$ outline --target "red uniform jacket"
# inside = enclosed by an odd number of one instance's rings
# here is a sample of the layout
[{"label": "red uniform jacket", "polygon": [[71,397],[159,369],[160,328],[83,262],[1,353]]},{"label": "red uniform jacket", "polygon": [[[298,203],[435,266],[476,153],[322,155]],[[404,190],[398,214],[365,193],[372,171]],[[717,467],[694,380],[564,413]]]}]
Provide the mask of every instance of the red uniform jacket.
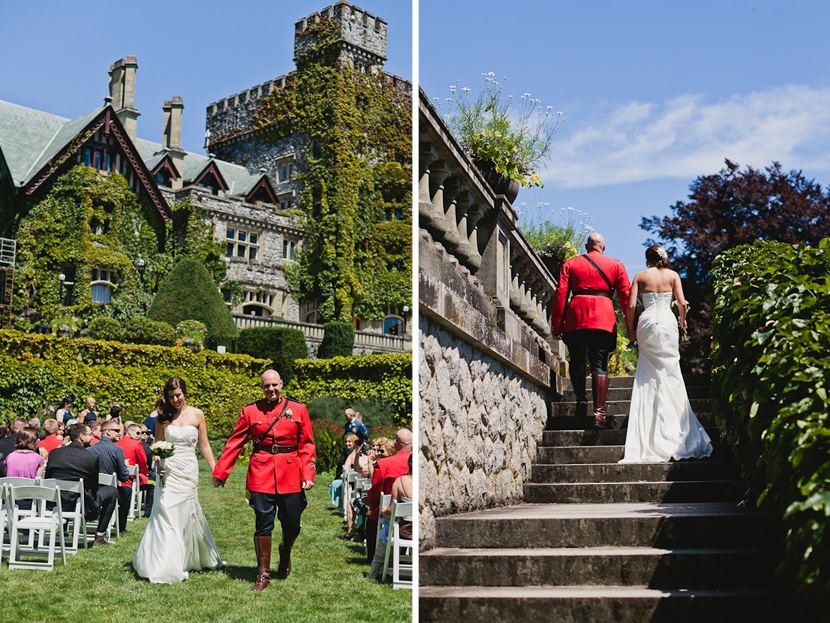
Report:
[{"label": "red uniform jacket", "polygon": [[[123,450],[128,465],[139,465],[139,485],[143,485],[147,483],[148,479],[148,467],[146,454],[143,446],[141,442],[132,438],[124,435],[116,444]],[[131,475],[127,482],[119,483],[123,486],[132,487],[133,477]]]},{"label": "red uniform jacket", "polygon": [[[276,454],[263,450],[254,450],[250,460],[245,489],[253,492],[286,494],[301,492],[301,481],[314,481],[316,450],[309,416],[304,404],[283,397],[279,403],[270,404],[264,399],[247,405],[242,409],[239,419],[214,468],[213,475],[224,482],[233,468],[235,462],[249,438],[256,444],[298,446],[296,451]],[[281,411],[282,415],[261,441],[260,438]],[[285,399],[289,401],[287,407],[282,411]]]},{"label": "red uniform jacket", "polygon": [[[578,293],[584,290],[608,292],[608,284],[586,258],[579,256],[567,260],[562,267],[559,283],[553,299],[551,315],[551,330],[555,335],[583,329],[599,329],[611,332],[614,328],[616,317],[613,300],[606,296]],[[605,256],[597,251],[592,251],[587,254],[600,268],[614,287],[622,309],[626,313],[629,298],[630,284],[624,265],[619,261]],[[570,285],[572,298],[568,307],[563,328],[562,319]]]},{"label": "red uniform jacket", "polygon": [[408,461],[411,451],[399,451],[393,455],[377,461],[373,473],[372,485],[368,493],[367,500],[370,511],[369,518],[377,521],[379,517],[381,494],[391,494],[393,484],[396,479],[409,471]]}]

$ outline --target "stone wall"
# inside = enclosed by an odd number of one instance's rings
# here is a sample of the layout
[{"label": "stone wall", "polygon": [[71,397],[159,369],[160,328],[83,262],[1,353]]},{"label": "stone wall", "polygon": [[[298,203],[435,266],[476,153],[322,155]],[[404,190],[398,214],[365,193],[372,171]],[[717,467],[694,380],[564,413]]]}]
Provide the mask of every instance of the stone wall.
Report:
[{"label": "stone wall", "polygon": [[421,318],[420,329],[419,392],[421,401],[420,420],[420,488],[421,498],[420,541],[423,548],[432,547],[435,536],[435,517],[478,509],[521,502],[524,483],[529,476],[530,466],[543,432],[548,413],[546,390],[517,375],[514,371],[426,319]]}]

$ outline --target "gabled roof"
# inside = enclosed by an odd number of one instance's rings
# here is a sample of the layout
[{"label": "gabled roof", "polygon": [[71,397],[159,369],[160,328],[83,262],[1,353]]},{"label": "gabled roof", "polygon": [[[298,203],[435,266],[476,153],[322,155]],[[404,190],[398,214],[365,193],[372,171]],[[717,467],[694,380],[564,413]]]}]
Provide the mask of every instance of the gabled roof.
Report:
[{"label": "gabled roof", "polygon": [[113,136],[124,154],[126,162],[131,166],[141,187],[148,196],[163,220],[169,221],[172,216],[170,209],[112,107],[109,103],[72,120],[6,102],[0,100],[0,149],[9,169],[14,187],[21,190],[26,195],[33,195],[70,158],[78,152],[92,135],[100,129]]}]

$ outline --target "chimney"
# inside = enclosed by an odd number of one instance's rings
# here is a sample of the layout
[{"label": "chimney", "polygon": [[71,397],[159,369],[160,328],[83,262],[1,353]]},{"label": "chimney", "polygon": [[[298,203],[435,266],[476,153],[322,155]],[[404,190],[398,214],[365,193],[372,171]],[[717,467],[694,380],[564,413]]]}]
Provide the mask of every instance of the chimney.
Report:
[{"label": "chimney", "polygon": [[109,89],[115,111],[125,128],[128,135],[132,141],[136,141],[137,118],[141,115],[135,107],[135,88],[137,61],[135,56],[127,56],[117,61],[110,66],[109,73],[110,78]]},{"label": "chimney", "polygon": [[[186,152],[181,148],[182,116],[184,107],[182,98],[179,96],[175,96],[170,100],[165,100],[163,108],[163,148],[170,153],[173,163],[181,176],[184,172],[184,159]],[[172,180],[173,189],[181,188],[183,181],[181,177],[177,180]]]}]

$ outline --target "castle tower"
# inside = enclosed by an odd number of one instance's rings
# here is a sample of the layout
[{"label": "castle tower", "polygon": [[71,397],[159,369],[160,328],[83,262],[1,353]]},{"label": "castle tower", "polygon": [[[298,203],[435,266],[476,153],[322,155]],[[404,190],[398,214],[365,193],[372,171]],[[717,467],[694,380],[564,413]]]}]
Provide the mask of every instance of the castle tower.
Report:
[{"label": "castle tower", "polygon": [[313,36],[308,33],[309,26],[317,23],[324,18],[332,19],[339,25],[341,39],[338,43],[339,53],[337,62],[342,66],[347,66],[362,72],[380,72],[386,59],[387,37],[387,25],[386,21],[344,1],[341,1],[309,16],[296,23],[295,28],[294,58],[295,62],[304,54],[315,41]]}]

